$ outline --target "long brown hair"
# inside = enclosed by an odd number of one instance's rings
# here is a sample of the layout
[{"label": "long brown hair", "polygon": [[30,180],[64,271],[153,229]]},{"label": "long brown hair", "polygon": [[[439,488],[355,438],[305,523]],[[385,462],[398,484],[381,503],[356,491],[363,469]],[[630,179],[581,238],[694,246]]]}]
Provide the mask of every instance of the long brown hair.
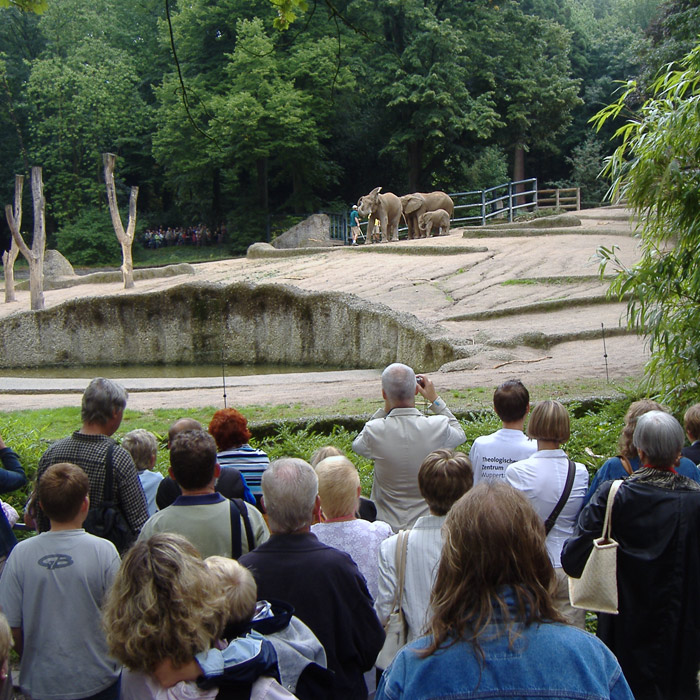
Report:
[{"label": "long brown hair", "polygon": [[[444,527],[445,540],[431,599],[433,616],[428,626],[433,641],[420,655],[428,656],[444,645],[449,646],[462,640],[470,642],[480,654],[479,639],[491,622],[497,620],[508,634],[515,635],[514,624],[519,623],[527,625],[545,620],[563,621],[554,607],[550,591],[554,583],[554,572],[546,550],[544,524],[522,493],[501,482],[481,482],[456,502],[447,516]],[[506,595],[514,596],[515,608],[509,608]]]},{"label": "long brown hair", "polygon": [[668,408],[651,399],[641,399],[631,404],[624,418],[624,426],[618,442],[618,447],[620,454],[631,460],[639,456],[636,448],[633,443],[633,436],[639,417],[644,414],[653,410],[659,410],[668,413]]}]

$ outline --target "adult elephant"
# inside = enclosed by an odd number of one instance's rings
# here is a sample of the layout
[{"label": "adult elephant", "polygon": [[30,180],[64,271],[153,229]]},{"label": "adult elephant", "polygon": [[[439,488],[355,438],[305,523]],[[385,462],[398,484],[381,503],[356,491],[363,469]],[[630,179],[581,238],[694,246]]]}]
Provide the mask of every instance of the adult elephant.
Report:
[{"label": "adult elephant", "polygon": [[445,210],[449,214],[450,220],[453,216],[454,210],[454,203],[450,196],[444,192],[440,191],[436,191],[429,193],[416,193],[404,195],[400,199],[403,213],[408,229],[408,238],[410,239],[422,237],[423,234],[419,228],[418,221],[419,216],[424,213],[441,209]]},{"label": "adult elephant", "polygon": [[387,240],[398,241],[398,227],[402,209],[400,198],[391,192],[380,193],[381,187],[376,187],[368,194],[358,199],[358,212],[360,217],[369,219],[366,242],[371,244],[375,220],[379,219],[381,231],[382,241],[387,242]]}]

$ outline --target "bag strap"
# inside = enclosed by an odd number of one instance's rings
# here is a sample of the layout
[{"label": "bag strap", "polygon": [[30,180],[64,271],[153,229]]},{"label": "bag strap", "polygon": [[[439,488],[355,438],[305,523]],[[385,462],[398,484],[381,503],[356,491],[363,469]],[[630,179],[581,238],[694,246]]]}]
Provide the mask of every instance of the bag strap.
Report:
[{"label": "bag strap", "polygon": [[401,530],[398,534],[395,555],[395,566],[397,574],[397,587],[392,605],[391,612],[401,612],[401,601],[403,596],[403,592],[405,576],[406,560],[409,530]]},{"label": "bag strap", "polygon": [[105,477],[103,501],[106,502],[113,502],[113,452],[117,444],[112,441],[110,444],[106,453],[105,462]]},{"label": "bag strap", "polygon": [[229,500],[230,506],[230,519],[231,541],[231,557],[237,560],[242,555],[241,530],[240,519],[241,515],[240,509],[233,499]]},{"label": "bag strap", "polygon": [[[241,517],[243,520],[249,552],[255,549],[256,544],[246,505],[241,499],[235,498],[230,499],[231,505],[231,524],[232,548],[238,546],[238,556],[234,555],[233,558],[236,559],[242,554],[240,522]],[[233,544],[234,534],[234,527],[237,534],[236,540],[237,545]],[[237,512],[234,513],[234,505]]]},{"label": "bag strap", "polygon": [[631,464],[627,457],[623,456],[624,455],[619,455],[619,458],[623,467],[628,475],[632,475],[633,471]]},{"label": "bag strap", "polygon": [[573,485],[575,473],[575,463],[568,457],[568,469],[566,481],[561,497],[547,519],[545,521],[545,529],[547,536],[552,529],[556,521],[571,493]]},{"label": "bag strap", "polygon": [[612,508],[615,497],[618,490],[623,481],[622,479],[613,481],[608,494],[602,536],[604,540],[608,541],[611,539],[612,519]]}]

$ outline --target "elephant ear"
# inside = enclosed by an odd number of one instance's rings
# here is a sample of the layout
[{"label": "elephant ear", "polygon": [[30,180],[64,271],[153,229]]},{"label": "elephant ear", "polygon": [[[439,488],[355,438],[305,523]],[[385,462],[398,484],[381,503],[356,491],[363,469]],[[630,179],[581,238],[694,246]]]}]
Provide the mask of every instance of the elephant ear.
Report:
[{"label": "elephant ear", "polygon": [[371,202],[376,203],[377,200],[380,192],[382,188],[383,187],[379,186],[375,188],[367,195],[366,194],[367,200]]},{"label": "elephant ear", "polygon": [[403,196],[401,199],[403,205],[403,209],[405,213],[411,213],[419,209],[424,203],[424,199],[422,195],[416,193]]}]

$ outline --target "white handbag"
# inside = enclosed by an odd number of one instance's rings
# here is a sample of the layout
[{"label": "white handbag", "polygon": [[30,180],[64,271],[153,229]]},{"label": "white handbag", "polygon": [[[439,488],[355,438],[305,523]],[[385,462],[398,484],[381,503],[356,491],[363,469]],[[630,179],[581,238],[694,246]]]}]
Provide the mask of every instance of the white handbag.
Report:
[{"label": "white handbag", "polygon": [[592,549],[580,578],[569,578],[569,596],[572,607],[611,614],[618,614],[617,565],[617,555],[618,543],[611,538],[612,518],[612,508],[616,493],[623,480],[615,480],[612,484],[608,495],[603,529],[601,537],[594,539]]},{"label": "white handbag", "polygon": [[376,667],[383,670],[387,668],[398,652],[407,642],[407,625],[402,608],[402,603],[406,563],[406,559],[409,531],[402,530],[398,535],[395,558],[398,583],[390,615],[384,627],[386,636],[385,641],[375,663]]}]

